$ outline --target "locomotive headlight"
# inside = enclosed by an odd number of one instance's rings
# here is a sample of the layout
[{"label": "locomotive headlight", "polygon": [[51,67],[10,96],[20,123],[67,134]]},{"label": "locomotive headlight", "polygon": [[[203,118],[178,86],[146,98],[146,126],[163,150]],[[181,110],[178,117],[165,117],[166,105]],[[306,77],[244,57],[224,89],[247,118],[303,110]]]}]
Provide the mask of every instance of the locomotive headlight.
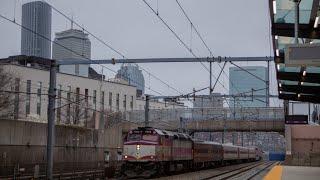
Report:
[{"label": "locomotive headlight", "polygon": [[140,145],[137,145],[136,148],[138,150],[140,150]]},{"label": "locomotive headlight", "polygon": [[124,158],[127,159],[128,157],[129,156],[125,155]]}]

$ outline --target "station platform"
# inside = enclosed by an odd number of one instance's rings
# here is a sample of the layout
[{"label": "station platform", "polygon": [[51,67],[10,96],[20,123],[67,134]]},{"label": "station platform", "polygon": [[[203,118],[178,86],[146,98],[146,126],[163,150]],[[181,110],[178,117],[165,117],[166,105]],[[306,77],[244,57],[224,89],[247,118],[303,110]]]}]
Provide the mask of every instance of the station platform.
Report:
[{"label": "station platform", "polygon": [[268,172],[264,178],[264,180],[319,180],[320,178],[320,167],[316,167],[298,166],[290,166],[276,165]]}]

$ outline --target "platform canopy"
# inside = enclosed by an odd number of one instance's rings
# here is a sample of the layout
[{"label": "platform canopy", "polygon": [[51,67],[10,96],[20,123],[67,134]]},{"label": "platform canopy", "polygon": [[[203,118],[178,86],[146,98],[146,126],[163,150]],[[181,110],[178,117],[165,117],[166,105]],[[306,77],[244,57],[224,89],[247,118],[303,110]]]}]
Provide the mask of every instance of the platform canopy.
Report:
[{"label": "platform canopy", "polygon": [[[278,90],[279,98],[285,100],[303,101],[304,102],[320,103],[320,64],[312,66],[308,65],[296,66],[289,66],[285,64],[285,55],[286,45],[294,43],[294,25],[295,19],[294,4],[294,0],[269,0],[270,15],[272,26],[272,32],[274,52],[276,67],[278,86]],[[299,43],[304,44],[308,43],[311,44],[320,43],[320,15],[319,0],[301,0],[299,6]]]}]

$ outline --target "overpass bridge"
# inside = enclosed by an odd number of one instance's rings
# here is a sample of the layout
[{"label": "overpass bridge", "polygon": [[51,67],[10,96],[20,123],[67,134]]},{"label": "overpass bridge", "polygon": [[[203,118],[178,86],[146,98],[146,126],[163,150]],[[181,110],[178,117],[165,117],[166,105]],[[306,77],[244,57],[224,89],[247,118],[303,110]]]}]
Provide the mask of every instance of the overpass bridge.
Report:
[{"label": "overpass bridge", "polygon": [[[236,121],[230,120],[205,120],[201,121],[188,122],[184,124],[185,128],[180,128],[179,123],[175,121],[171,122],[166,122],[165,124],[153,121],[149,123],[151,127],[164,129],[174,131],[184,130],[191,134],[197,132],[226,132],[224,131],[231,132],[275,132],[284,133],[285,127],[284,120],[253,120],[249,121],[237,120]],[[122,126],[123,132],[127,132],[134,128],[141,126],[144,126],[144,123],[122,122]]]},{"label": "overpass bridge", "polygon": [[[283,108],[240,108],[236,109],[222,108],[190,108],[188,109],[150,110],[150,118],[149,125],[152,127],[175,131],[182,130],[192,133],[197,132],[252,132],[276,132],[283,133],[285,128],[284,113]],[[131,129],[135,128],[139,126],[144,126],[144,111],[132,111],[130,112],[125,112],[122,116],[122,122],[123,132],[127,132]]]}]

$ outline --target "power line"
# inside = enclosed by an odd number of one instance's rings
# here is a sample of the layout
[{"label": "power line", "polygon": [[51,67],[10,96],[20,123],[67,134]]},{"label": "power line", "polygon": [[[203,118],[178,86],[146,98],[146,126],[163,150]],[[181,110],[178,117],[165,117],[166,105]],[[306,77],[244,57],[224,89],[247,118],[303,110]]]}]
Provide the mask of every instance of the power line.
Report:
[{"label": "power line", "polygon": [[[176,2],[178,5],[180,9],[191,25],[194,29],[196,33],[208,51],[209,51],[211,57],[212,55],[213,57],[213,53],[212,51],[207,44],[204,39],[199,32],[197,28],[191,20],[184,9],[181,4],[178,0],[176,0]],[[232,86],[235,87],[239,94],[239,92],[240,92],[230,79],[229,79],[227,75],[219,63],[218,65],[223,73],[231,83]]]},{"label": "power line", "polygon": [[247,70],[236,64],[232,62],[229,62],[232,64],[242,70],[246,72],[256,78],[264,82],[267,82],[265,80],[261,78]]},{"label": "power line", "polygon": [[[206,48],[209,52],[211,57],[213,57],[213,54],[211,50],[204,40],[204,39],[199,32],[197,28],[196,28],[194,24],[191,20],[182,6],[179,2],[180,1],[176,0],[176,2],[178,5],[180,9],[191,25],[191,27],[193,27],[196,33]],[[238,92],[239,93],[240,93],[239,90],[228,77],[224,70],[225,65],[225,63],[223,67],[218,63],[219,68],[220,66],[221,71],[217,79],[215,76],[214,76],[217,81],[216,82],[214,86],[215,87],[217,82],[219,82],[226,91],[227,89],[223,86],[225,85],[222,85],[219,80],[221,73],[222,71],[223,73],[231,83],[232,86],[235,87]],[[227,101],[228,106],[230,106],[230,105]],[[242,107],[241,103],[240,106]]]},{"label": "power line", "polygon": [[[52,40],[49,38],[37,32],[36,32],[29,28],[24,26],[21,24],[17,23],[17,22],[10,19],[0,14],[0,17],[6,20],[19,26],[24,29],[33,33],[45,39],[46,40],[51,42],[52,43],[56,44],[61,47],[64,48],[69,51],[79,56],[85,58],[83,59],[91,61],[96,62],[96,60],[93,60],[84,56],[73,50],[65,46],[64,46],[57,42]],[[117,73],[117,72],[105,66],[106,65],[98,64],[103,68],[105,68],[115,73]],[[139,82],[133,81],[135,80],[128,78],[133,82],[137,82],[135,83],[140,84]],[[151,91],[156,92],[159,94],[162,95],[162,94],[154,90]],[[149,89],[151,89],[150,87]]]},{"label": "power line", "polygon": [[[72,22],[79,27],[82,28],[83,31],[86,32],[101,43],[113,51],[124,59],[128,59],[124,54],[114,48],[109,44],[100,38],[89,31],[71,18],[69,17],[61,11],[56,8],[50,4],[48,3],[52,8],[54,10],[67,19]],[[156,79],[167,86],[168,87],[177,92],[181,94],[183,94],[183,93],[170,85],[153,74],[145,69],[146,68],[143,68],[137,64],[135,64],[139,67],[144,71],[149,74]],[[44,1],[46,0],[42,0]]]},{"label": "power line", "polygon": [[[198,58],[198,56],[196,56],[196,55],[191,49],[182,39],[166,22],[157,12],[156,10],[152,8],[150,4],[145,1],[147,0],[143,0],[143,1],[151,10],[160,20],[171,32],[184,48],[196,58]],[[204,62],[200,62],[203,67],[209,72],[211,71],[202,63]],[[220,81],[218,81],[222,86],[223,87],[227,90],[224,86]],[[217,79],[213,74],[211,75],[216,79]]]}]

